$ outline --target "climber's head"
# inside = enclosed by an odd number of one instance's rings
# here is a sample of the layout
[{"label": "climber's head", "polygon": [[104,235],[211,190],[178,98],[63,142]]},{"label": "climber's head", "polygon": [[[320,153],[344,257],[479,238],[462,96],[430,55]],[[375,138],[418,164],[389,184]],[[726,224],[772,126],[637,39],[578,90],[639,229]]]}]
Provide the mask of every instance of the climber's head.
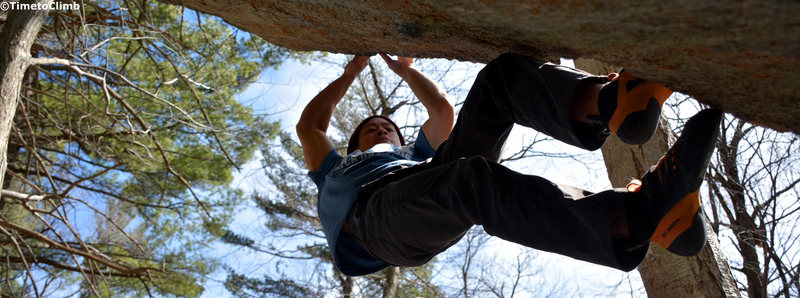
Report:
[{"label": "climber's head", "polygon": [[373,115],[363,120],[354,131],[349,140],[347,151],[348,154],[356,150],[365,151],[380,143],[389,143],[397,146],[401,146],[405,145],[405,141],[400,132],[399,128],[392,120],[385,116],[379,115]]}]

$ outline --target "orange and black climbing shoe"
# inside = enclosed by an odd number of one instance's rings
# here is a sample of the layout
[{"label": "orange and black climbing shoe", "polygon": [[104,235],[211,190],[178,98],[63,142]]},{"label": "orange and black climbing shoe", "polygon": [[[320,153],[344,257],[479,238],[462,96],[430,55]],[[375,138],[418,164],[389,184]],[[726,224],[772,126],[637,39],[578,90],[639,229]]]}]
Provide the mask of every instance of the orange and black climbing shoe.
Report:
[{"label": "orange and black climbing shoe", "polygon": [[656,130],[662,106],[668,97],[672,94],[672,90],[653,82],[646,81],[623,70],[601,89],[598,100],[599,116],[594,116],[623,142],[634,145],[642,144],[648,141]]},{"label": "orange and black climbing shoe", "polygon": [[650,240],[678,255],[687,256],[696,255],[705,246],[706,238],[704,225],[705,217],[702,213],[699,190],[719,133],[719,128],[722,117],[722,110],[708,109],[700,112],[687,121],[680,137],[662,158],[639,180],[634,180],[628,187],[628,192],[641,193],[636,199],[641,200],[639,206],[649,211],[637,215],[640,219],[633,222],[648,231],[653,231]]}]

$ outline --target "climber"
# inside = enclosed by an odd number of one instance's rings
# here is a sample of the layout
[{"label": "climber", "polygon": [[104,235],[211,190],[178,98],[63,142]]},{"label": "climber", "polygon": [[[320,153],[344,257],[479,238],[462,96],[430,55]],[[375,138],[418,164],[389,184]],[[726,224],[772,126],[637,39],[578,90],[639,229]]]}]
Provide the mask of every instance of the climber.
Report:
[{"label": "climber", "polygon": [[504,143],[514,123],[533,128],[564,142],[588,150],[599,149],[611,132],[628,144],[645,143],[653,134],[664,102],[672,91],[658,84],[640,79],[625,71],[602,77],[517,54],[504,54],[492,61],[478,74],[453,127],[454,111],[444,91],[414,66],[412,58],[395,58],[379,53],[390,69],[404,80],[426,108],[428,115],[413,144],[407,144],[397,125],[387,117],[376,115],[362,120],[350,137],[346,156],[339,155],[325,134],[334,109],[356,77],[367,65],[369,57],[357,56],[346,65],[344,74],[324,89],[306,106],[296,127],[311,178],[318,187],[318,213],[336,266],[342,273],[352,276],[368,274],[392,265],[410,267],[424,264],[455,243],[474,225],[482,225],[487,233],[519,244],[626,271],[634,269],[644,258],[651,240],[677,255],[696,255],[705,244],[704,218],[700,213],[698,192],[716,137],[722,111],[710,109],[700,112],[687,122],[680,137],[656,165],[625,188],[594,193],[568,186],[555,184],[543,178],[515,172],[497,163]]}]

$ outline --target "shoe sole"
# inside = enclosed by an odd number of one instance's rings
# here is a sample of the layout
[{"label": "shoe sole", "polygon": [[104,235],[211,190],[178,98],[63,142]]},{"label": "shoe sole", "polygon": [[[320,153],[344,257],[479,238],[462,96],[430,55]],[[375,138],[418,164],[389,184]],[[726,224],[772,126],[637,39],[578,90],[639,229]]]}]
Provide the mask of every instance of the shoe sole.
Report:
[{"label": "shoe sole", "polygon": [[645,143],[651,138],[657,127],[658,119],[661,112],[661,107],[670,95],[672,94],[672,90],[653,82],[648,82],[623,71],[622,70],[617,81],[617,105],[609,121],[608,125],[609,129],[625,143],[635,145]]},{"label": "shoe sole", "polygon": [[688,164],[702,164],[703,166],[696,169],[697,173],[685,173],[684,177],[687,187],[680,200],[663,216],[651,238],[652,241],[664,247],[673,253],[683,256],[693,256],[700,252],[706,243],[705,218],[700,212],[701,200],[699,194],[699,188],[702,183],[704,174],[711,156],[718,135],[722,114],[721,110],[709,109],[700,112],[687,122],[683,133],[700,133],[701,135],[686,141],[694,144],[683,144],[683,147],[695,148],[695,150],[702,150],[703,155],[692,156],[698,160],[693,160]]},{"label": "shoe sole", "polygon": [[674,253],[683,256],[690,256],[696,254],[695,251],[702,249],[706,241],[699,242],[703,245],[695,245],[686,247],[685,243],[691,243],[691,240],[698,237],[691,237],[682,241],[675,242],[680,236],[689,237],[688,234],[693,234],[702,233],[705,239],[705,230],[691,231],[695,233],[687,233],[694,225],[699,209],[701,203],[698,191],[695,191],[687,195],[666,214],[659,223],[656,229],[656,233],[651,237],[651,241],[656,243]]}]

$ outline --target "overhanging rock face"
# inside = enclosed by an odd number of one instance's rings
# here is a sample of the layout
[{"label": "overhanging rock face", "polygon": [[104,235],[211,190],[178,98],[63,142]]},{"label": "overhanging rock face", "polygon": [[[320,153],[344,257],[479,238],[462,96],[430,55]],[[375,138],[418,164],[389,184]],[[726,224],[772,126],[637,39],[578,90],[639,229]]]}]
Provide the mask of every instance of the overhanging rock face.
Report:
[{"label": "overhanging rock face", "polygon": [[675,90],[691,95],[701,102],[723,109],[751,122],[784,131],[800,132],[800,1],[735,1],[731,0],[653,1],[535,1],[447,1],[332,1],[316,0],[294,1],[256,0],[167,0],[169,2],[218,16],[238,27],[258,35],[275,44],[297,50],[316,50],[355,54],[373,54],[379,51],[415,57],[435,57],[480,62],[487,62],[503,52],[518,52],[546,59],[557,57],[585,57],[624,67],[640,77],[659,82]]}]

